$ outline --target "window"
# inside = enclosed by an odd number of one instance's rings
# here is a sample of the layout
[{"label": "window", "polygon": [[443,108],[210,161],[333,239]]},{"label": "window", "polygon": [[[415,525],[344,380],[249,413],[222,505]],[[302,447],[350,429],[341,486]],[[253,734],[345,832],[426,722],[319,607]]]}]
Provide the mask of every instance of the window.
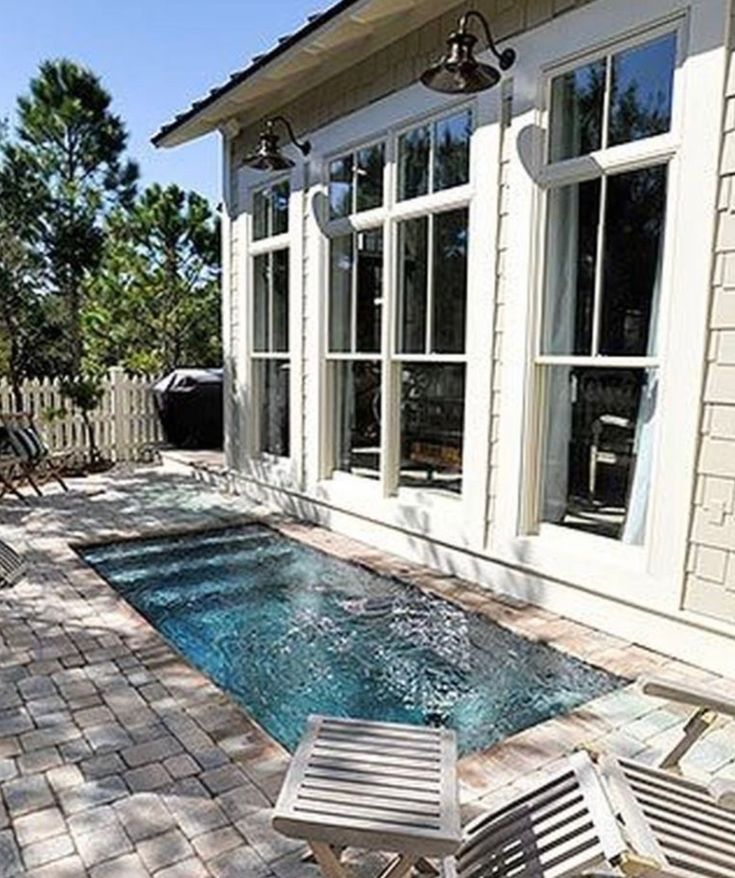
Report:
[{"label": "window", "polygon": [[330,240],[330,273],[328,319],[328,355],[335,427],[333,468],[376,479],[380,474],[381,416],[381,350],[383,287],[383,228],[336,236]]},{"label": "window", "polygon": [[383,185],[385,158],[385,148],[383,142],[365,147],[356,152],[337,158],[329,164],[329,215],[332,220],[347,217],[351,214],[382,207],[384,198]]},{"label": "window", "polygon": [[[329,404],[329,469],[382,481],[387,494],[402,488],[420,488],[457,494],[461,493],[466,373],[466,321],[469,196],[463,185],[469,183],[472,113],[466,109],[401,132],[386,144],[370,145],[340,156],[329,163],[328,282],[325,333]],[[402,204],[420,195],[427,198],[419,204]],[[386,302],[386,278],[392,299]]]},{"label": "window", "polygon": [[469,183],[469,153],[472,128],[472,115],[469,110],[459,114],[417,127],[401,135],[398,141],[398,200],[403,201]]},{"label": "window", "polygon": [[253,198],[253,236],[256,246],[251,245],[252,290],[251,303],[252,324],[251,347],[253,414],[258,452],[288,458],[290,451],[290,404],[289,303],[289,249],[282,244],[282,236],[288,232],[288,205],[290,188],[287,180],[255,192]]},{"label": "window", "polygon": [[[443,359],[447,354],[464,358],[466,327],[468,209],[464,208],[405,220],[398,224],[397,340],[396,349],[402,360],[401,391],[401,460],[399,484],[409,486],[426,485],[456,492],[461,491],[465,379],[465,364]],[[414,354],[422,359],[411,363]]]},{"label": "window", "polygon": [[[653,138],[671,129],[677,34],[668,32],[555,76],[550,82],[549,161],[545,270],[538,367],[542,431],[540,520],[635,545],[643,544],[651,481],[659,379],[658,320],[663,291],[664,237],[668,199],[670,147],[666,150]],[[595,151],[597,174],[590,180],[590,165],[578,160]],[[619,160],[609,148],[637,144]],[[564,160],[567,169],[555,184],[554,163]]]}]

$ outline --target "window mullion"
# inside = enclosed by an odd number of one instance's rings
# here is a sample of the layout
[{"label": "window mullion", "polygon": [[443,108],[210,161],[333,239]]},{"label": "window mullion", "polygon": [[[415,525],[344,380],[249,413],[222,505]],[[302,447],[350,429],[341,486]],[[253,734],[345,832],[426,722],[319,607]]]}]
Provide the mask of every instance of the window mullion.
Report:
[{"label": "window mullion", "polygon": [[593,357],[599,356],[599,348],[604,272],[605,223],[606,213],[608,182],[608,178],[604,175],[601,179],[600,203],[596,247],[595,284],[594,282],[593,305],[592,343],[591,353]]},{"label": "window mullion", "polygon": [[359,246],[358,233],[353,233],[352,236],[351,254],[352,258],[351,277],[351,287],[350,294],[351,298],[350,329],[350,351],[353,353],[357,352],[357,305],[358,283],[358,250]]},{"label": "window mullion", "polygon": [[605,87],[603,96],[601,142],[601,147],[603,150],[607,149],[609,140],[609,126],[612,90],[612,67],[613,57],[610,53],[606,59]]},{"label": "window mullion", "polygon": [[428,218],[427,233],[427,277],[426,302],[426,328],[425,353],[430,354],[433,349],[433,322],[434,272],[434,215],[430,214]]},{"label": "window mullion", "polygon": [[274,305],[274,253],[269,253],[267,258],[268,284],[268,302],[267,306],[268,334],[268,348],[269,352],[273,353],[275,349],[275,337],[274,316],[275,312]]}]

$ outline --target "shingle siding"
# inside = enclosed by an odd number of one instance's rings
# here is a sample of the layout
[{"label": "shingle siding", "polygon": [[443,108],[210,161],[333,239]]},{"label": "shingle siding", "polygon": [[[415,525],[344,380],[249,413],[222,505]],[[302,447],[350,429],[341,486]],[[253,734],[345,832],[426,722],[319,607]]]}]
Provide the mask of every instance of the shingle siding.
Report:
[{"label": "shingle siding", "polygon": [[717,227],[714,256],[712,302],[710,311],[707,370],[703,392],[700,447],[698,456],[684,602],[685,609],[735,623],[735,38],[735,17],[731,14],[729,42],[730,52],[723,118],[723,139],[720,169]]}]

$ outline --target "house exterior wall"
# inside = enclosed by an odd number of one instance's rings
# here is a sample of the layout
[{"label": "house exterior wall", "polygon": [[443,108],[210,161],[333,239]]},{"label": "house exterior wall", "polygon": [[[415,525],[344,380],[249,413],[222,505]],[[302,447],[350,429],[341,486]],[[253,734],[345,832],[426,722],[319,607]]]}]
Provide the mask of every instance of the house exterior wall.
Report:
[{"label": "house exterior wall", "polygon": [[[292,321],[294,373],[303,402],[294,413],[299,421],[291,464],[270,469],[247,457],[248,389],[246,347],[248,188],[238,169],[260,130],[261,120],[233,127],[224,147],[232,224],[226,246],[229,263],[225,293],[225,324],[229,390],[227,394],[227,455],[230,468],[241,476],[241,489],[288,510],[418,559],[540,603],[654,647],[687,653],[700,649],[702,663],[719,669],[723,646],[735,639],[735,65],[730,27],[730,68],[723,118],[717,233],[714,245],[707,373],[702,375],[701,434],[696,466],[677,474],[677,481],[691,496],[690,537],[674,549],[684,559],[659,603],[655,594],[641,598],[638,615],[630,605],[630,591],[615,600],[615,578],[622,582],[629,573],[612,569],[610,589],[566,587],[566,577],[505,550],[508,511],[508,423],[515,415],[518,393],[508,391],[508,370],[517,369],[518,301],[530,284],[517,281],[531,266],[517,263],[517,225],[530,197],[520,186],[516,152],[519,132],[512,117],[518,110],[513,79],[508,77],[499,94],[497,153],[491,173],[496,194],[492,209],[493,279],[491,286],[491,364],[487,372],[489,405],[486,482],[481,540],[448,537],[434,540],[430,526],[424,526],[421,538],[404,532],[406,516],[392,518],[376,507],[373,521],[362,521],[323,488],[320,436],[324,407],[324,378],[320,338],[322,330],[321,288],[325,282],[321,231],[313,220],[314,206],[324,195],[324,168],[317,156],[305,164],[292,218],[298,224],[298,288],[303,297],[296,325]],[[271,110],[290,117],[298,133],[324,132],[410,86],[441,49],[443,39],[469,4],[464,3],[311,92]],[[483,0],[472,5],[487,14],[498,41],[523,36],[599,1],[595,0]],[[641,577],[639,592],[650,592],[658,586],[652,578]],[[719,105],[723,98],[720,82],[706,99]],[[523,441],[511,430],[511,445]],[[728,668],[735,667],[735,655],[730,652]],[[591,558],[579,561],[581,572]]]},{"label": "house exterior wall", "polygon": [[700,448],[697,462],[690,545],[684,606],[689,610],[730,622],[735,621],[735,21],[732,11],[729,29],[729,55],[724,107],[716,238],[714,250],[712,295],[709,322],[708,362],[703,398]]}]

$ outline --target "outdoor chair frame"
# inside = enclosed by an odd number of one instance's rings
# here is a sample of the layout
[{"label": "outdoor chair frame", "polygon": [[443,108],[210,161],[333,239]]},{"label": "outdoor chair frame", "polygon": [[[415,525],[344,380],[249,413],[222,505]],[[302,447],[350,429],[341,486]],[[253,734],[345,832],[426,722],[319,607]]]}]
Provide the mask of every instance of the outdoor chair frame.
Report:
[{"label": "outdoor chair frame", "polygon": [[13,585],[25,574],[26,566],[24,560],[6,543],[0,540],[0,588],[9,587]]},{"label": "outdoor chair frame", "polygon": [[682,737],[655,767],[638,761],[601,754],[591,749],[581,750],[570,757],[564,769],[539,787],[498,810],[476,818],[465,828],[463,844],[456,856],[443,861],[445,878],[563,878],[619,875],[646,878],[735,878],[735,784],[717,780],[707,786],[682,777],[679,763],[721,714],[735,718],[735,698],[720,697],[701,689],[654,678],[640,683],[645,694],[695,707],[695,712],[684,727]]},{"label": "outdoor chair frame", "polygon": [[63,479],[61,473],[68,459],[68,454],[53,454],[44,443],[41,434],[36,425],[32,414],[27,411],[17,413],[0,413],[0,423],[10,435],[13,431],[24,430],[32,430],[42,443],[42,452],[36,457],[25,459],[15,452],[5,453],[0,460],[0,481],[2,485],[1,497],[9,491],[24,500],[18,489],[24,482],[28,482],[38,496],[44,496],[38,481],[55,480],[67,492],[68,488]]}]

